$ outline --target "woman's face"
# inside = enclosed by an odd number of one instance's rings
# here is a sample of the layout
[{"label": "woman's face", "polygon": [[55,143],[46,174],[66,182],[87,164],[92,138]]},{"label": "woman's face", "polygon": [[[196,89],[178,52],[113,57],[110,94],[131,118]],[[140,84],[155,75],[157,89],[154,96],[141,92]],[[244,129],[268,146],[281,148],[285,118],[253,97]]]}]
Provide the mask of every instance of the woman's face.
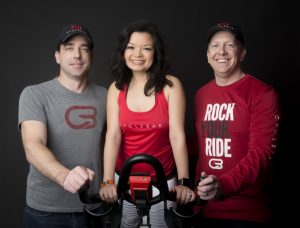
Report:
[{"label": "woman's face", "polygon": [[147,72],[151,66],[153,62],[154,54],[154,45],[152,36],[149,33],[145,32],[134,32],[131,36],[129,41],[126,47],[124,54],[125,61],[128,68],[137,73]]},{"label": "woman's face", "polygon": [[220,31],[214,35],[209,43],[207,51],[207,56],[208,62],[211,66],[213,68],[214,72],[217,77],[223,77],[221,78],[229,77],[235,73],[240,67],[241,63],[243,60],[245,53],[245,49],[242,47],[231,33],[226,31]]}]

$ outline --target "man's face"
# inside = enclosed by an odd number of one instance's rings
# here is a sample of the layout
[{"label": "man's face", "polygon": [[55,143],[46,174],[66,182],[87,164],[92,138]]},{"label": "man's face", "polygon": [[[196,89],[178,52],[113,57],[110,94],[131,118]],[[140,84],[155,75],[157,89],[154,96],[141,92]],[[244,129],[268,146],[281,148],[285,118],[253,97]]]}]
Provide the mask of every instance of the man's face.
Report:
[{"label": "man's face", "polygon": [[215,34],[212,38],[208,46],[207,55],[208,62],[213,69],[216,77],[225,78],[230,78],[240,67],[242,61],[243,61],[245,53],[245,49],[242,47],[231,33],[227,31],[220,31]]},{"label": "man's face", "polygon": [[92,51],[89,46],[88,42],[84,36],[80,35],[76,35],[71,37],[68,41],[60,46],[60,50],[55,52],[56,61],[60,66],[60,76],[65,77],[72,78],[70,79],[80,80],[86,77],[91,65],[92,57]]}]

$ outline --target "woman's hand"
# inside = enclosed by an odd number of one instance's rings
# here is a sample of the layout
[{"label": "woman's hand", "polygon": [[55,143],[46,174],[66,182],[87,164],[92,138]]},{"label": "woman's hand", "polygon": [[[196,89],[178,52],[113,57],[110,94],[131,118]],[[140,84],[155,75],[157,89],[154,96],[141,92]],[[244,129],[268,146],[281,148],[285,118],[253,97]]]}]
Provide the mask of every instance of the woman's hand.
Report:
[{"label": "woman's hand", "polygon": [[180,204],[186,204],[190,202],[194,201],[195,197],[195,193],[189,188],[185,186],[179,185],[175,186],[171,189],[171,192],[176,192],[176,201]]},{"label": "woman's hand", "polygon": [[108,203],[113,203],[117,201],[118,199],[117,191],[116,189],[116,185],[114,184],[104,184],[106,185],[102,187],[99,192],[100,198],[104,201]]}]

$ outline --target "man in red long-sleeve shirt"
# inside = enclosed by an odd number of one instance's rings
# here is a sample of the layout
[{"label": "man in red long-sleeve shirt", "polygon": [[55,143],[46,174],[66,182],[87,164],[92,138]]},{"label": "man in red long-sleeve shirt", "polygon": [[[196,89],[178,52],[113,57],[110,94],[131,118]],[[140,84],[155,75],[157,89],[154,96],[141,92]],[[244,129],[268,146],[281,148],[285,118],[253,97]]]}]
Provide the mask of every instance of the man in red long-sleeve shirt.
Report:
[{"label": "man in red long-sleeve shirt", "polygon": [[197,91],[195,98],[195,121],[199,146],[199,156],[196,175],[197,180],[202,179],[197,186],[198,195],[204,200],[208,200],[208,204],[204,208],[204,223],[218,227],[264,227],[271,222],[270,198],[265,188],[270,183],[272,157],[276,148],[279,122],[279,107],[277,94],[272,87],[250,75],[243,72],[241,67],[246,51],[242,32],[237,26],[224,22],[214,26],[209,30],[207,55],[208,61],[214,72],[215,79],[205,85]]}]

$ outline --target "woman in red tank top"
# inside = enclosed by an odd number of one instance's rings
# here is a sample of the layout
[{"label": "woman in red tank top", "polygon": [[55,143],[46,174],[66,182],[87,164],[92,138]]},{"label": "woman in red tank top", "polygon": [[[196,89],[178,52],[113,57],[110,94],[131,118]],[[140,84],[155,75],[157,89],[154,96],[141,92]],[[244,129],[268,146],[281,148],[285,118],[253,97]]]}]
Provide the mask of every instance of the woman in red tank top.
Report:
[{"label": "woman in red tank top", "polygon": [[[120,171],[123,162],[133,155],[140,153],[147,153],[159,159],[163,165],[166,175],[170,176],[176,165],[178,178],[182,180],[189,179],[188,166],[188,156],[184,130],[185,98],[183,89],[180,82],[177,78],[167,74],[168,65],[165,58],[163,43],[155,26],[146,21],[136,21],[129,25],[121,32],[112,71],[116,79],[109,88],[107,103],[107,129],[104,153],[104,174],[103,179],[105,183],[114,183],[115,171]],[[184,204],[194,200],[195,194],[188,186],[172,184],[177,194],[177,202]],[[136,209],[132,206],[124,204],[127,208],[123,209],[122,227],[135,227],[139,219],[136,214]],[[100,191],[101,199],[108,202],[113,202],[117,200],[116,184],[104,184]],[[153,227],[165,227],[163,205],[159,205],[154,216],[150,210],[150,219]],[[145,164],[137,164],[134,168],[135,172],[145,172],[155,175],[152,169]],[[178,183],[186,183],[184,180]]]}]

